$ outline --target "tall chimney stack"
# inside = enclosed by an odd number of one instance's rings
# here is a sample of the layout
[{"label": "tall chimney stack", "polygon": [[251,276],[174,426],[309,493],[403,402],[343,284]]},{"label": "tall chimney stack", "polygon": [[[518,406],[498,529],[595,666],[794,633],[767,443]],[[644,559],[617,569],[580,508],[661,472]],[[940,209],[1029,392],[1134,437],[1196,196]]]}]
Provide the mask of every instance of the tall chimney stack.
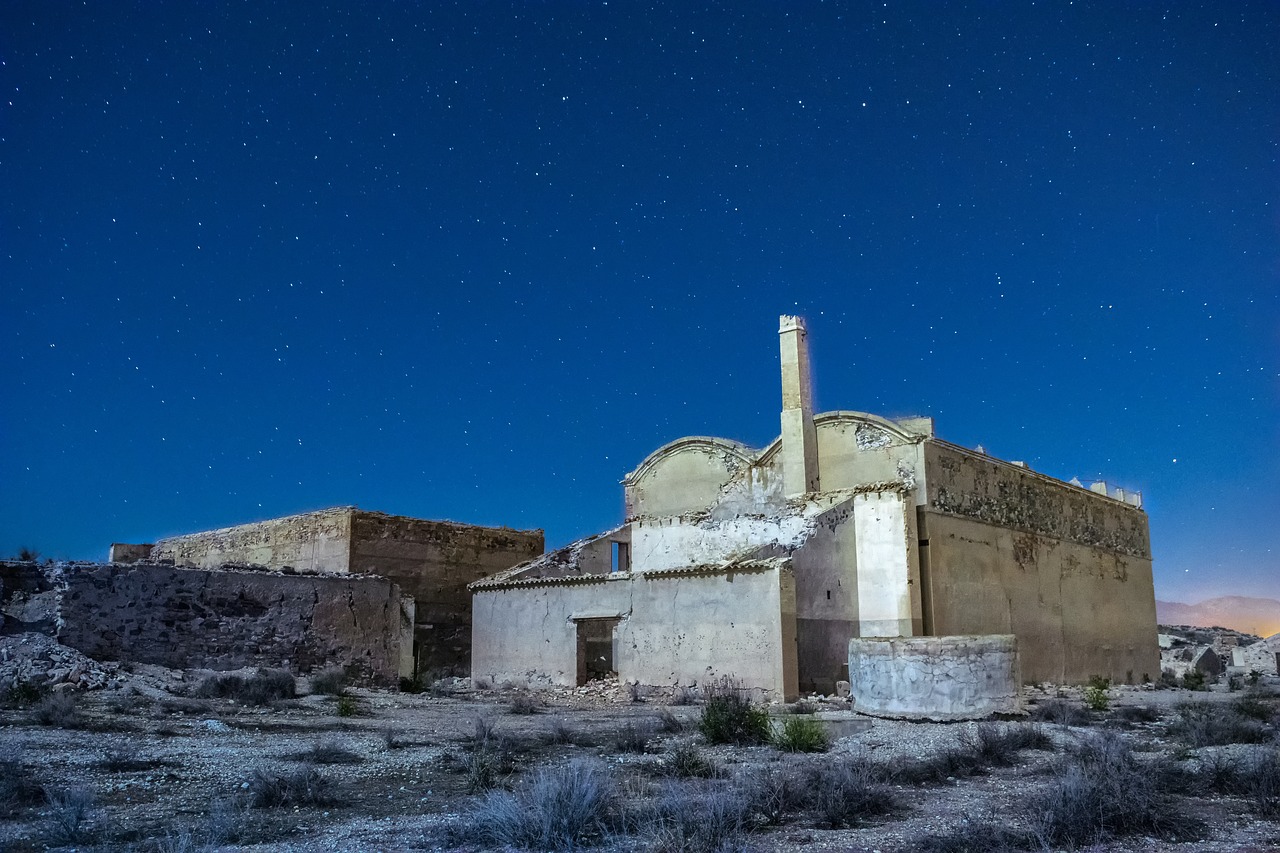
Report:
[{"label": "tall chimney stack", "polygon": [[813,419],[813,407],[807,332],[803,317],[781,315],[779,329],[782,379],[781,448],[784,492],[787,498],[820,489],[816,434]]}]

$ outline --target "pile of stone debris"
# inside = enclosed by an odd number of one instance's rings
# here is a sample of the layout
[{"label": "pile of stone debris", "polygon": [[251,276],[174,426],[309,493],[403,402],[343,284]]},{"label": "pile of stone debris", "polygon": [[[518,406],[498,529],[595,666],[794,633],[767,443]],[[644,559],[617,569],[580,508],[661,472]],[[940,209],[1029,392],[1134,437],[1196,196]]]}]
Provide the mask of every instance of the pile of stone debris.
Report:
[{"label": "pile of stone debris", "polygon": [[29,685],[46,690],[119,688],[126,679],[118,663],[94,661],[76,650],[60,644],[53,638],[41,633],[28,632],[15,635],[0,637],[0,692],[6,692],[16,686]]}]

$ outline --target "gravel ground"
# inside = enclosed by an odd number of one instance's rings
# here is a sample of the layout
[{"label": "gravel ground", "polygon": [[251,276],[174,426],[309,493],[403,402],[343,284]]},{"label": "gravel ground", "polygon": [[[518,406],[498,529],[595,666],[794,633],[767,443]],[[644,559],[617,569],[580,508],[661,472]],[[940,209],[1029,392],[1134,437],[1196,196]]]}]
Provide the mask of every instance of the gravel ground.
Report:
[{"label": "gravel ground", "polygon": [[[449,697],[348,689],[347,698],[313,694],[263,707],[190,695],[209,673],[181,673],[142,666],[111,673],[117,688],[78,692],[75,717],[61,726],[36,724],[32,703],[14,700],[0,714],[0,760],[7,760],[7,774],[53,792],[81,787],[93,796],[83,838],[69,845],[58,839],[57,810],[37,795],[0,805],[0,849],[17,852],[53,849],[167,851],[209,849],[210,826],[239,830],[219,849],[259,851],[450,850],[445,826],[469,823],[483,795],[470,792],[467,768],[479,719],[493,726],[496,751],[506,756],[495,777],[499,787],[518,788],[538,769],[584,757],[607,767],[621,797],[642,800],[670,784],[662,769],[676,744],[693,743],[729,777],[747,779],[778,768],[804,768],[867,759],[893,768],[958,747],[977,723],[914,723],[865,718],[821,756],[788,755],[770,747],[705,746],[695,728],[700,706],[668,706],[668,697],[653,694],[635,702],[626,690],[604,685],[534,694],[537,713],[510,713],[515,690],[473,691],[464,680]],[[742,850],[908,851],[924,849],[922,839],[986,822],[1012,829],[1027,828],[1027,800],[1046,784],[1066,748],[1117,719],[1103,713],[1087,727],[1043,726],[1057,750],[1023,750],[1012,765],[934,784],[890,786],[897,807],[854,828],[822,829],[810,814],[796,814],[784,825],[745,835]],[[1238,797],[1179,797],[1178,808],[1206,825],[1195,841],[1180,843],[1136,836],[1093,847],[1099,851],[1280,851],[1280,824],[1254,815]],[[1162,718],[1128,725],[1121,731],[1145,757],[1165,753],[1193,761],[1246,747],[1184,748],[1167,731],[1176,703],[1193,698],[1227,707],[1239,694],[1112,688],[1113,707],[1153,706]],[[315,765],[333,788],[324,806],[245,807],[256,772],[290,773],[308,766],[305,756],[338,748],[354,754],[353,762]],[[629,725],[648,733],[646,753],[624,752],[616,743]],[[1030,704],[1059,697],[1078,702],[1077,692],[1050,689],[1027,691]],[[611,849],[662,849],[650,839],[615,839]],[[664,711],[686,725],[681,732],[664,733],[657,727]],[[833,713],[848,707],[833,699],[820,707]]]}]

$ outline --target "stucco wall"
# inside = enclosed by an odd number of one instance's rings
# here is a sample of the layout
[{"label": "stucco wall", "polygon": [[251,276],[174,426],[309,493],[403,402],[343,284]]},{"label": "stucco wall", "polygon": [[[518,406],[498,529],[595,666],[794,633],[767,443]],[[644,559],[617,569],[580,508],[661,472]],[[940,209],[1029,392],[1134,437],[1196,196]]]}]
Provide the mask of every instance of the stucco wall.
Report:
[{"label": "stucco wall", "polygon": [[1011,635],[852,639],[848,646],[851,695],[858,711],[868,714],[911,719],[956,720],[981,719],[996,713],[1012,713],[1020,710],[1021,686],[1017,639]]},{"label": "stucco wall", "polygon": [[932,512],[923,512],[921,537],[928,540],[928,576],[933,634],[1013,633],[1019,637],[1023,676],[1030,681],[1079,683],[1099,674],[1120,683],[1158,677],[1159,666],[1151,560]]},{"label": "stucco wall", "polygon": [[1147,516],[1140,508],[993,458],[938,441],[928,441],[925,448],[926,464],[927,504],[930,510],[1144,558],[1151,558]]},{"label": "stucco wall", "polygon": [[624,499],[627,518],[672,516],[705,510],[715,503],[723,486],[749,466],[746,448],[728,440],[697,437],[689,437],[667,445],[655,452],[624,480]]},{"label": "stucco wall", "polygon": [[794,585],[790,571],[771,561],[770,567],[726,572],[619,575],[607,578],[474,590],[472,677],[520,683],[574,685],[577,678],[577,619],[618,617],[613,662],[621,680],[653,685],[704,684],[726,674],[779,696],[795,694],[795,654]]},{"label": "stucco wall", "polygon": [[373,577],[290,575],[251,571],[213,571],[140,564],[77,566],[63,575],[66,587],[61,596],[59,641],[97,659],[134,661],[178,668],[234,669],[244,666],[282,667],[299,674],[334,665],[347,667],[361,681],[384,685],[396,684],[399,674],[401,609],[399,589],[391,582]]},{"label": "stucco wall", "polygon": [[924,463],[923,444],[875,422],[859,420],[850,414],[829,413],[818,417],[816,425],[821,483],[823,490],[854,488],[869,483],[905,480],[913,485],[923,485]]},{"label": "stucco wall", "polygon": [[217,568],[227,564],[259,565],[277,569],[286,567],[309,572],[344,572],[349,570],[352,507],[342,507],[158,540],[149,556],[152,561],[172,560],[176,565],[200,568]]}]

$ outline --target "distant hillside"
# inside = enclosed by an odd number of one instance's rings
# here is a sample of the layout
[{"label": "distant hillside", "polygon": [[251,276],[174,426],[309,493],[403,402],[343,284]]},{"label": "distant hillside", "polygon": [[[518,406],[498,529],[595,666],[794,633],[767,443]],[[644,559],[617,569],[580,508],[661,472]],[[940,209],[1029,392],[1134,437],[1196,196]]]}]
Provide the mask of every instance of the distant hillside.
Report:
[{"label": "distant hillside", "polygon": [[1219,626],[1263,637],[1268,637],[1280,631],[1280,600],[1232,596],[1210,599],[1194,605],[1156,600],[1157,623],[1164,625],[1188,625],[1206,627]]}]

